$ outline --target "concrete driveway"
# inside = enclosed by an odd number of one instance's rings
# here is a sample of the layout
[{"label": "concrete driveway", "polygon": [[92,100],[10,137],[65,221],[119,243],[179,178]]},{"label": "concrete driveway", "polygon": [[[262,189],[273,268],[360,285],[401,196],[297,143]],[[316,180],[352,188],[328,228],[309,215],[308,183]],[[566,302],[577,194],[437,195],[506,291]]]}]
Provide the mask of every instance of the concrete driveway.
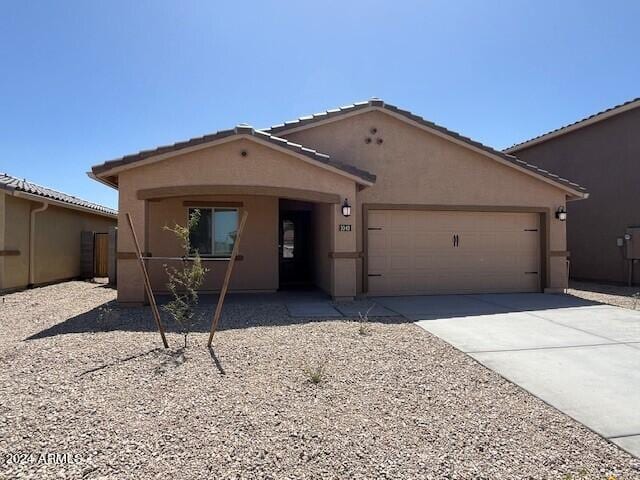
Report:
[{"label": "concrete driveway", "polygon": [[591,302],[566,295],[520,294],[472,295],[415,297],[383,297],[374,299],[377,303],[414,321],[420,326],[468,354],[478,361],[580,422],[634,455],[640,458],[640,312]]}]

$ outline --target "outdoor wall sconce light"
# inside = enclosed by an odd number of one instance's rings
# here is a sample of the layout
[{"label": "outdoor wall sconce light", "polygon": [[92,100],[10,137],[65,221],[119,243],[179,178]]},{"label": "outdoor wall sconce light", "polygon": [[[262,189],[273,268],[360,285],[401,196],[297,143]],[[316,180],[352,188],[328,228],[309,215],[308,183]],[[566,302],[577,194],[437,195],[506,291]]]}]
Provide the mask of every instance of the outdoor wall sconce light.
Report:
[{"label": "outdoor wall sconce light", "polygon": [[565,208],[561,206],[561,207],[558,208],[555,214],[556,218],[561,221],[566,221],[567,217],[567,213]]},{"label": "outdoor wall sconce light", "polygon": [[342,205],[342,213],[344,217],[349,217],[351,214],[351,205],[349,204],[347,199],[345,197],[345,199]]}]

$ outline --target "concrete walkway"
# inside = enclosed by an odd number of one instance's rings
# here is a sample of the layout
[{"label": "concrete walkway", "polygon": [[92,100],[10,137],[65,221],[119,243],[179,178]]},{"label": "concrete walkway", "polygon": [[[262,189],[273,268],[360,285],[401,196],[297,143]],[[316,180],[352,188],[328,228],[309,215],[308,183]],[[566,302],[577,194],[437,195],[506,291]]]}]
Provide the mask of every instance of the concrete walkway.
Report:
[{"label": "concrete walkway", "polygon": [[598,433],[634,455],[640,458],[640,312],[586,301],[565,295],[523,294],[489,294],[479,295],[375,298],[376,303],[389,310],[397,312],[471,356],[475,359]]}]

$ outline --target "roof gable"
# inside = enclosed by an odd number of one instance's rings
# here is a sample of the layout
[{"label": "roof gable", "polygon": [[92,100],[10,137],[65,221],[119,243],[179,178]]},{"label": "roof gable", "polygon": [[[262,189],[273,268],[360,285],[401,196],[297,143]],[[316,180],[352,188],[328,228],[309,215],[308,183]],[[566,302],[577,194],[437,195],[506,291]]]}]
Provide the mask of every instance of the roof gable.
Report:
[{"label": "roof gable", "polygon": [[577,184],[509,154],[494,149],[425,119],[409,111],[398,108],[379,99],[373,99],[365,102],[358,102],[353,104],[303,117],[264,129],[262,131],[280,135],[286,135],[304,129],[311,128],[342,119],[376,110],[385,113],[461,145],[488,156],[493,159],[554,185],[570,193],[573,197],[582,198],[587,196],[584,188]]},{"label": "roof gable", "polygon": [[170,145],[158,147],[152,150],[142,151],[100,164],[92,167],[93,176],[98,177],[115,187],[115,183],[106,179],[123,170],[173,157],[195,149],[207,148],[225,141],[230,141],[242,138],[247,138],[263,144],[269,147],[285,151],[316,165],[329,169],[350,177],[359,183],[366,185],[372,185],[376,178],[374,174],[337,160],[333,159],[328,155],[254,128],[248,125],[239,125],[233,129],[225,130]]}]

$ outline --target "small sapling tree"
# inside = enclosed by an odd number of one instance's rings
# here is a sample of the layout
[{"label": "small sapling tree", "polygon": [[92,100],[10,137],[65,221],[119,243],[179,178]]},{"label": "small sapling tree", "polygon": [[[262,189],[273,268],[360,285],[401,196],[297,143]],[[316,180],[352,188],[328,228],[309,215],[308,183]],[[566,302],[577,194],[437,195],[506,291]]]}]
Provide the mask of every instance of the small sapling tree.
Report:
[{"label": "small sapling tree", "polygon": [[197,311],[198,299],[198,291],[202,285],[207,270],[202,264],[200,256],[197,250],[193,250],[190,239],[190,235],[197,227],[200,220],[200,211],[196,208],[189,217],[187,226],[177,225],[171,227],[165,226],[164,229],[174,233],[179,241],[184,254],[182,258],[182,264],[181,268],[163,265],[168,278],[167,288],[172,296],[172,300],[162,307],[175,321],[184,337],[184,345],[186,349],[188,335],[199,320]]}]

